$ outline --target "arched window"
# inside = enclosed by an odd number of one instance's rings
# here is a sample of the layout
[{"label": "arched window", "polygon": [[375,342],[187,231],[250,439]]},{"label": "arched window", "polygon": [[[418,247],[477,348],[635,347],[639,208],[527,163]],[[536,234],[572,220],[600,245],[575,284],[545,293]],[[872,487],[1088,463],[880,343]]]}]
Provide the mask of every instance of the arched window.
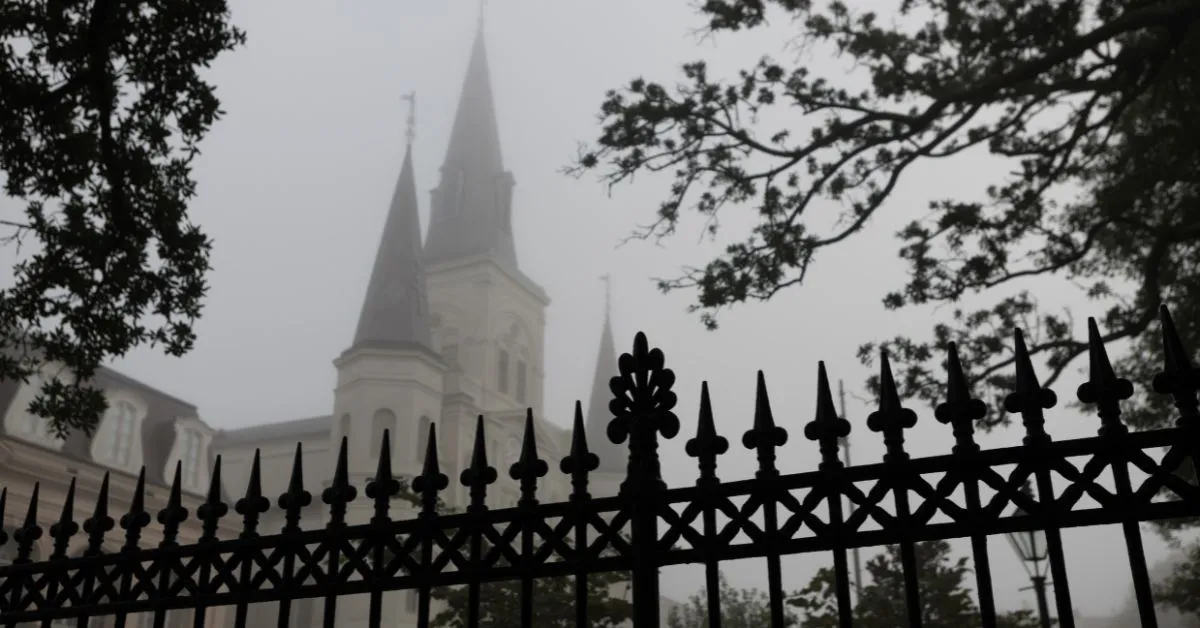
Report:
[{"label": "arched window", "polygon": [[[396,415],[390,410],[386,409],[380,409],[375,414],[372,421],[371,444],[371,456],[376,459],[380,453],[382,445],[385,440],[384,435],[386,430],[389,435],[389,440],[394,439],[396,433],[397,423]],[[393,443],[389,442],[389,446]]]},{"label": "arched window", "polygon": [[507,394],[509,387],[509,355],[508,351],[504,349],[500,349],[498,354],[497,375],[497,387],[500,393]]},{"label": "arched window", "polygon": [[431,419],[426,416],[422,416],[419,421],[417,442],[416,440],[417,453],[416,458],[419,463],[424,463],[431,427],[433,423]]},{"label": "arched window", "polygon": [[527,396],[527,364],[523,356],[520,356],[517,361],[516,382],[516,398],[519,403],[525,403]]},{"label": "arched window", "polygon": [[113,405],[108,412],[107,438],[99,452],[102,457],[109,462],[121,466],[128,466],[134,441],[134,432],[137,415],[137,409],[130,402],[122,401]]}]

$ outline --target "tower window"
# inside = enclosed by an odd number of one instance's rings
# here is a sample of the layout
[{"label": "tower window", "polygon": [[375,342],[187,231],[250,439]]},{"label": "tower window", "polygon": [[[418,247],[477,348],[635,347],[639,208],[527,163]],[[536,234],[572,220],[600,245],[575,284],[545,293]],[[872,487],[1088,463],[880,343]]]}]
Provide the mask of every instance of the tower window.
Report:
[{"label": "tower window", "polygon": [[385,441],[385,430],[388,434],[388,440],[394,438],[397,425],[396,416],[392,411],[385,409],[381,409],[376,412],[373,418],[372,425],[372,429],[371,454],[372,458],[377,458],[380,453],[382,445]]},{"label": "tower window", "polygon": [[516,397],[518,402],[525,403],[527,395],[527,367],[526,363],[523,359],[519,359],[517,363],[516,386]]},{"label": "tower window", "polygon": [[419,463],[424,463],[432,424],[432,420],[428,417],[422,416],[419,421],[418,438],[416,443],[417,449],[417,453],[416,457]]},{"label": "tower window", "polygon": [[348,437],[350,432],[350,428],[351,418],[349,414],[343,414],[339,421],[339,425],[340,437]]},{"label": "tower window", "polygon": [[507,395],[509,387],[509,353],[502,348],[499,352],[498,363],[498,391]]}]

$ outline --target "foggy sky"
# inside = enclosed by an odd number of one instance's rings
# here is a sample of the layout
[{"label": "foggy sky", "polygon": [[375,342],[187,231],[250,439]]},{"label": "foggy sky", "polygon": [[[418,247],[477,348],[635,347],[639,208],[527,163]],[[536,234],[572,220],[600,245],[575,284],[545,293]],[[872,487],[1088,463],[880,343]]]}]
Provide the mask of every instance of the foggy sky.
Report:
[{"label": "foggy sky", "polygon": [[[627,350],[639,329],[664,352],[679,377],[681,435],[663,448],[669,484],[694,482],[694,464],[682,451],[694,429],[700,381],[710,384],[718,428],[735,446],[717,470],[723,478],[747,478],[755,468],[752,454],[741,449],[740,438],[752,418],[755,370],[764,369],[777,421],[791,434],[780,464],[786,473],[816,468],[817,447],[803,438],[803,424],[814,416],[817,360],[825,360],[832,379],[844,378],[848,392],[860,395],[867,372],[854,358],[858,344],[903,333],[928,334],[931,310],[886,313],[879,300],[904,278],[893,234],[903,223],[920,215],[934,196],[978,197],[1005,167],[978,156],[913,169],[869,231],[818,257],[806,287],[784,291],[770,303],[746,305],[721,314],[721,330],[709,334],[686,309],[693,293],[659,294],[650,278],[671,275],[684,265],[703,265],[716,250],[751,226],[751,211],[730,208],[721,216],[726,235],[716,243],[703,241],[700,220],[690,219],[666,242],[618,245],[635,225],[649,222],[670,181],[648,176],[609,192],[591,176],[578,181],[557,172],[574,155],[576,142],[597,137],[596,113],[605,91],[639,75],[674,84],[680,62],[707,57],[720,76],[763,54],[790,55],[788,23],[780,22],[769,32],[702,40],[694,33],[702,21],[685,0],[517,1],[493,2],[487,11],[487,42],[505,163],[515,176],[514,223],[520,266],[548,292],[545,407],[550,420],[567,426],[574,399],[587,401],[603,313],[602,273],[613,274],[614,328],[619,350]],[[179,360],[143,349],[115,364],[119,370],[196,404],[209,424],[225,428],[328,414],[333,404],[334,357],[349,346],[404,146],[405,92],[417,90],[417,138],[413,151],[424,225],[428,226],[428,192],[436,183],[476,21],[475,2],[233,0],[234,21],[249,32],[248,46],[221,58],[210,73],[227,113],[204,143],[195,173],[200,189],[191,214],[215,241],[210,292],[195,351]],[[1118,528],[1065,534],[1075,604],[1088,616],[1114,612],[1127,603],[1130,580]],[[1003,610],[1032,605],[1020,568],[1003,539],[991,540],[998,603]],[[926,407],[917,407],[920,418],[908,441],[914,456],[948,452],[953,438]],[[866,430],[867,403],[849,399],[855,461],[875,461],[883,454],[882,437]],[[1099,420],[1059,408],[1049,413],[1047,429],[1056,438],[1093,435]],[[700,568],[670,569],[663,593],[681,600],[704,582]],[[829,556],[785,558],[785,586],[796,590]],[[759,562],[726,566],[737,586],[766,586],[765,566]],[[1079,305],[1084,301],[1051,281],[1024,285],[1053,287],[1043,301]],[[813,70],[837,78],[850,63],[813,54]],[[1021,434],[1014,428],[980,438],[988,446],[1016,444]],[[1072,399],[1080,377],[1072,371],[1054,387],[1062,400]],[[1146,531],[1152,562],[1164,556],[1165,546]]]}]

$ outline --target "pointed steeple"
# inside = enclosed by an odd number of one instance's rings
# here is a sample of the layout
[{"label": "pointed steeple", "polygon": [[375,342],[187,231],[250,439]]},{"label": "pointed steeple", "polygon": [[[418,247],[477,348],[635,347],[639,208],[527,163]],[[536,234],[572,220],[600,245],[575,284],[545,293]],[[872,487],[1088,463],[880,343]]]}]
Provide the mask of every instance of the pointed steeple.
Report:
[{"label": "pointed steeple", "polygon": [[611,472],[622,473],[627,470],[628,454],[625,447],[612,443],[607,434],[607,427],[613,416],[608,403],[614,398],[609,386],[609,381],[619,373],[616,353],[611,324],[611,316],[610,277],[606,275],[602,278],[606,283],[606,308],[600,345],[594,375],[593,387],[586,422],[586,435],[589,448],[599,459],[598,472]]},{"label": "pointed steeple", "polygon": [[411,143],[407,148],[382,235],[352,347],[393,348],[415,348],[432,351],[428,300],[421,254],[421,234],[412,161]]},{"label": "pointed steeple", "polygon": [[512,192],[514,181],[511,174],[504,169],[481,20],[477,31],[463,85],[439,184],[433,193],[431,224],[425,250],[425,259],[431,263],[484,255],[513,270],[518,270],[512,231]]}]

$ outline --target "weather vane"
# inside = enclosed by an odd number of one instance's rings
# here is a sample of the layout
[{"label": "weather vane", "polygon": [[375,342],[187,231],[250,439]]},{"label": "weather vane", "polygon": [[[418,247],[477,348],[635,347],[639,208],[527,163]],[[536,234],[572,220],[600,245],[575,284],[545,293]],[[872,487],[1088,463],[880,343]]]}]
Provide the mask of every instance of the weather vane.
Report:
[{"label": "weather vane", "polygon": [[605,309],[606,317],[610,316],[611,312],[611,274],[605,274],[600,277],[601,281],[605,283]]},{"label": "weather vane", "polygon": [[415,90],[402,96],[402,100],[409,103],[409,110],[406,122],[406,141],[411,145],[415,139],[415,105],[416,93]]}]

